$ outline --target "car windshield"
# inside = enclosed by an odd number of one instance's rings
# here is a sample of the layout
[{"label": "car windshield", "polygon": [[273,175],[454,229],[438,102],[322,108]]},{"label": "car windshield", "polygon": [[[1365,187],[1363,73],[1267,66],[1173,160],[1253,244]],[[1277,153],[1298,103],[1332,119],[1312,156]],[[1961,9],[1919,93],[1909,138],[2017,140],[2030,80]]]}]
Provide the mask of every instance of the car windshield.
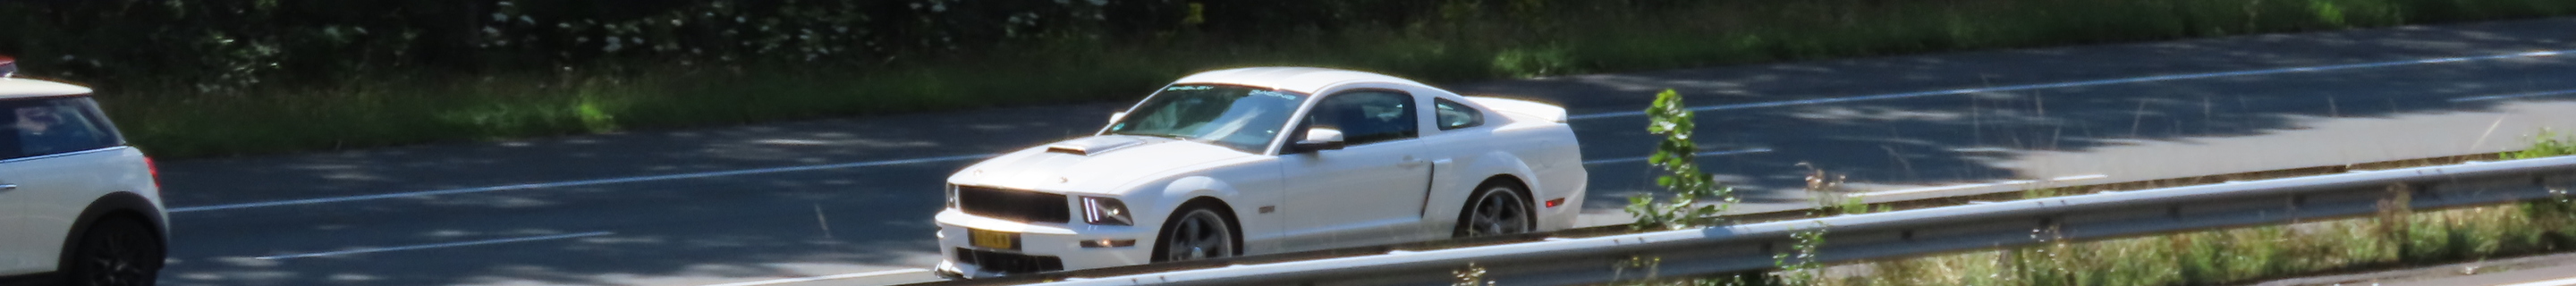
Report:
[{"label": "car windshield", "polygon": [[1294,110],[1306,95],[1298,93],[1238,86],[1216,85],[1173,85],[1152,96],[1109,127],[1105,133],[1175,138],[1218,145],[1250,153],[1259,153],[1277,136]]}]

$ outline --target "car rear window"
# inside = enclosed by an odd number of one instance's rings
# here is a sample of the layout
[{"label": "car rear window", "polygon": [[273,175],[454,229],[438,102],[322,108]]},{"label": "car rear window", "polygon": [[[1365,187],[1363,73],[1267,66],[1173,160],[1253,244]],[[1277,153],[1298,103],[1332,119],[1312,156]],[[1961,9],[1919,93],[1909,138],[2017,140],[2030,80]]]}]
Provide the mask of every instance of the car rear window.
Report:
[{"label": "car rear window", "polygon": [[124,145],[123,141],[109,122],[100,113],[95,102],[84,96],[0,100],[0,110],[11,112],[6,116],[0,116],[0,126],[8,126],[7,132],[0,132],[0,154],[11,159],[91,150]]},{"label": "car rear window", "polygon": [[1445,99],[1435,99],[1435,108],[1437,124],[1441,130],[1448,130],[1480,126],[1483,122],[1481,112],[1466,105]]}]

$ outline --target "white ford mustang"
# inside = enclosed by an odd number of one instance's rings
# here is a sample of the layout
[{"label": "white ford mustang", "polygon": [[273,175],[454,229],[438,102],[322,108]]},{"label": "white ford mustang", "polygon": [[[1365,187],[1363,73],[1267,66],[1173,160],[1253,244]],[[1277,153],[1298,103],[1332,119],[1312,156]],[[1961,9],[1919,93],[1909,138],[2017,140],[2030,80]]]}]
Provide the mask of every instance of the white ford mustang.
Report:
[{"label": "white ford mustang", "polygon": [[1269,67],[1210,71],[1182,78],[1116,116],[1096,135],[1016,151],[974,164],[948,177],[947,207],[935,216],[944,261],[937,268],[941,275],[966,278],[1383,244],[1570,228],[1583,200],[1587,175],[1563,108],[1529,101],[1463,96],[1404,79],[1372,73],[1318,68]]}]

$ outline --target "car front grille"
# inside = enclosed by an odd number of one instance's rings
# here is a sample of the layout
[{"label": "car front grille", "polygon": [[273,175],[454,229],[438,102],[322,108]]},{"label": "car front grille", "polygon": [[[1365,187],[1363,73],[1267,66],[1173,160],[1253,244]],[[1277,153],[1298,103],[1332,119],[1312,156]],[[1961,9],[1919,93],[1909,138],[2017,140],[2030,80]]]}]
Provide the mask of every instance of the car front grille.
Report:
[{"label": "car front grille", "polygon": [[981,271],[994,272],[1005,274],[1023,274],[1064,270],[1062,261],[1059,257],[1051,256],[1038,256],[961,248],[955,248],[955,261],[965,264],[978,266]]},{"label": "car front grille", "polygon": [[1071,215],[1066,197],[1062,194],[968,186],[956,186],[960,210],[968,214],[992,218],[1024,222],[1068,223]]}]

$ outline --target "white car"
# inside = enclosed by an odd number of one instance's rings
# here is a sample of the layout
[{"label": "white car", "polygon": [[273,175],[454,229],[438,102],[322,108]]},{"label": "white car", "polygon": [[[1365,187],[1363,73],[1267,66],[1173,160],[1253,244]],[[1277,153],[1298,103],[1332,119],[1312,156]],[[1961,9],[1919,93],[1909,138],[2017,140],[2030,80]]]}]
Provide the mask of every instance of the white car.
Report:
[{"label": "white car", "polygon": [[1373,73],[1318,68],[1268,67],[1210,71],[1181,78],[1116,116],[1096,135],[1019,150],[974,164],[947,178],[948,206],[935,216],[943,261],[936,268],[943,276],[965,278],[1397,243],[1570,228],[1582,204],[1587,176],[1563,108],[1521,100],[1463,96],[1412,81]]},{"label": "white car", "polygon": [[166,254],[166,218],[149,158],[126,142],[91,99],[91,89],[65,83],[11,77],[15,69],[5,57],[0,57],[0,109],[14,113],[0,116],[0,162],[0,285],[153,285]]}]

